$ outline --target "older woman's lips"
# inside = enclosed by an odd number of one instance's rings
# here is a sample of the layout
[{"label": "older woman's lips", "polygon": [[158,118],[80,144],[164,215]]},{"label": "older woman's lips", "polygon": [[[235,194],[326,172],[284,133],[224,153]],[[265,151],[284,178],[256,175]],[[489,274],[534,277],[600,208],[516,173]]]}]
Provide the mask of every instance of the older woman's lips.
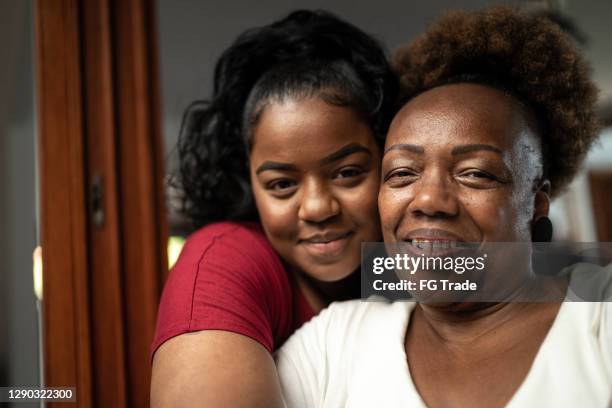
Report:
[{"label": "older woman's lips", "polygon": [[414,229],[408,232],[404,235],[404,241],[411,240],[417,240],[440,241],[450,241],[461,242],[465,240],[458,235],[450,231],[442,229],[436,228],[417,228],[419,229]]},{"label": "older woman's lips", "polygon": [[405,249],[414,255],[419,254],[423,254],[429,256],[445,256],[455,254],[464,248],[463,239],[456,235],[448,231],[436,229],[418,229],[410,232],[403,241],[408,244]]},{"label": "older woman's lips", "polygon": [[306,250],[310,254],[315,257],[326,258],[333,258],[339,256],[344,250],[348,244],[350,237],[354,234],[351,232],[346,232],[344,233],[340,233],[329,235],[314,236],[300,241],[300,243]]}]

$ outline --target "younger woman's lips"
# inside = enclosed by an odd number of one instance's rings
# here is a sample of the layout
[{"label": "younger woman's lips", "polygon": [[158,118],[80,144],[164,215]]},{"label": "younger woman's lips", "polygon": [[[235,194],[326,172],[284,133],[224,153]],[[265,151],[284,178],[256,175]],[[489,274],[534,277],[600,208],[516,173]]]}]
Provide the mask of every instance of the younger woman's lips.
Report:
[{"label": "younger woman's lips", "polygon": [[353,232],[349,232],[326,242],[315,242],[307,240],[301,241],[301,243],[309,254],[318,258],[333,258],[341,255],[344,250],[347,246]]}]

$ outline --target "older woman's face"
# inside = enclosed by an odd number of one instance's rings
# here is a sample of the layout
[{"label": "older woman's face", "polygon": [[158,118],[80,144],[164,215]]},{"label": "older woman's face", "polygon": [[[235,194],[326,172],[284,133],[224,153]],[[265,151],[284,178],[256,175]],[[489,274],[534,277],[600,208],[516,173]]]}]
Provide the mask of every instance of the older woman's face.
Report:
[{"label": "older woman's face", "polygon": [[395,242],[416,240],[486,242],[530,241],[531,222],[549,211],[546,185],[542,188],[540,184],[542,169],[541,148],[527,111],[513,98],[494,88],[472,84],[458,84],[438,87],[420,95],[404,106],[394,119],[389,132],[382,163],[382,182],[378,200],[385,242]]}]

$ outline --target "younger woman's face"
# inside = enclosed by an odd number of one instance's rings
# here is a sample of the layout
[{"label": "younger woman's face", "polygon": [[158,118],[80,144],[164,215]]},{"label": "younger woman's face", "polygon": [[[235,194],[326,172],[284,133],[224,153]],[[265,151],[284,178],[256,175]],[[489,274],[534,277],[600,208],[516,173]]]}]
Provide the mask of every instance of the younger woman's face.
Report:
[{"label": "younger woman's face", "polygon": [[377,206],[379,179],[380,152],[370,128],[352,109],[332,105],[316,97],[302,99],[289,99],[281,103],[271,103],[264,111],[253,133],[253,141],[250,159],[250,175],[256,204],[264,230],[271,243],[283,259],[296,269],[318,280],[330,282],[345,278],[360,266],[361,241],[376,241],[380,239],[380,227]]}]

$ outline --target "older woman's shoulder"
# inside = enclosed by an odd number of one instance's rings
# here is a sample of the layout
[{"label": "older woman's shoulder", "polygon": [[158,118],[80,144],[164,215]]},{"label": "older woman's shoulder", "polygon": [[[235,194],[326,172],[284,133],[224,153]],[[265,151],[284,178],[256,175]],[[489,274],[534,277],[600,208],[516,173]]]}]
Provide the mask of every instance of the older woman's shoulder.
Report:
[{"label": "older woman's shoulder", "polygon": [[612,264],[602,266],[589,263],[576,263],[564,269],[561,273],[569,278],[569,285],[566,300],[577,302],[612,302]]},{"label": "older woman's shoulder", "polygon": [[280,351],[280,355],[287,352],[292,353],[300,349],[305,351],[312,355],[312,350],[319,350],[322,354],[339,358],[359,344],[366,342],[370,335],[380,336],[382,332],[404,333],[411,311],[416,303],[410,302],[392,302],[380,297],[371,297],[367,299],[338,302],[334,302],[317,316],[297,330],[285,344]]},{"label": "older woman's shoulder", "polygon": [[[410,313],[415,304],[406,302],[390,302],[382,298],[374,297],[366,300],[356,300],[333,303],[318,315],[295,332],[277,353],[276,360],[281,386],[287,406],[347,406],[350,394],[347,390],[347,379],[360,370],[353,367],[369,367],[364,359],[380,350],[391,353],[395,360],[399,354],[392,351],[402,351],[403,339]],[[393,343],[398,347],[386,347],[387,343]]]},{"label": "older woman's shoulder", "polygon": [[393,302],[378,296],[372,296],[366,299],[362,299],[338,302],[334,302],[327,308],[322,311],[319,316],[315,318],[320,320],[319,325],[335,332],[353,332],[367,326],[382,324],[383,321],[388,323],[400,320],[408,316],[416,303],[412,302]]},{"label": "older woman's shoulder", "polygon": [[565,304],[561,307],[566,319],[558,318],[558,320],[567,322],[559,325],[565,328],[565,335],[582,341],[581,353],[591,352],[595,357],[592,361],[599,361],[602,365],[602,371],[606,371],[612,380],[612,264],[600,266],[588,263],[576,263],[561,272],[569,277],[569,285]]}]

